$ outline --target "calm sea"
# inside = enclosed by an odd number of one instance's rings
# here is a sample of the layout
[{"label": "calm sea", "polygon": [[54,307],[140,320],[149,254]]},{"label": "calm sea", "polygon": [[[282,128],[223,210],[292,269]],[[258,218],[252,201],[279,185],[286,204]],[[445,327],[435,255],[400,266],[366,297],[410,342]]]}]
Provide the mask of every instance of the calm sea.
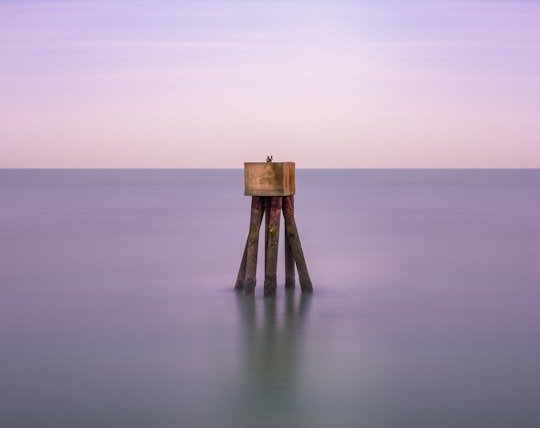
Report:
[{"label": "calm sea", "polygon": [[540,170],[297,170],[296,219],[315,291],[312,296],[284,292],[282,263],[278,270],[279,286],[275,300],[262,297],[263,268],[259,265],[257,294],[249,299],[232,291],[249,226],[250,198],[243,196],[242,170],[1,170],[0,175],[0,427],[35,428],[311,427],[419,428],[540,427]]}]

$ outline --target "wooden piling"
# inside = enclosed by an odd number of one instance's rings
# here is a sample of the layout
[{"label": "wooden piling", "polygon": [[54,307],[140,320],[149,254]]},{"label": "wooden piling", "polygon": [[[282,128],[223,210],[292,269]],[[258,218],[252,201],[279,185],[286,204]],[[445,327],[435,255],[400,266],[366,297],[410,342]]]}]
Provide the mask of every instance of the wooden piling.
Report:
[{"label": "wooden piling", "polygon": [[284,250],[285,256],[285,288],[290,289],[295,289],[295,264],[291,244],[290,246],[289,238],[285,232],[285,252]]},{"label": "wooden piling", "polygon": [[285,221],[285,232],[290,244],[298,272],[300,285],[303,292],[312,292],[313,290],[312,283],[307,268],[299,236],[294,217],[294,196],[283,196],[283,213]]},{"label": "wooden piling", "polygon": [[256,272],[258,249],[260,225],[261,225],[263,213],[263,204],[264,198],[259,196],[253,196],[252,198],[250,222],[250,228],[247,241],[246,262],[246,270],[244,284],[244,294],[253,294],[256,284]]},{"label": "wooden piling", "polygon": [[[290,289],[295,288],[295,264],[292,249],[288,235],[285,232],[284,243],[285,249],[284,253],[285,257],[285,288]],[[294,200],[291,201],[293,204]]]},{"label": "wooden piling", "polygon": [[278,249],[281,213],[282,207],[282,197],[270,197],[266,198],[269,208],[267,212],[266,231],[267,241],[265,271],[264,294],[266,297],[275,296],[277,284],[277,271]]},{"label": "wooden piling", "polygon": [[264,261],[265,270],[264,285],[264,296],[275,296],[277,285],[277,262],[281,211],[285,220],[285,287],[292,290],[295,286],[295,265],[298,272],[300,285],[302,292],[312,292],[313,288],[304,256],[294,216],[295,170],[295,166],[293,162],[272,163],[271,159],[265,163],[245,163],[244,173],[245,177],[245,194],[252,197],[250,227],[248,236],[237,277],[235,289],[242,290],[246,294],[253,294],[256,286],[256,272],[259,241],[259,233],[263,218],[265,216]]},{"label": "wooden piling", "polygon": [[264,203],[263,201],[264,209],[265,231],[265,238],[264,245],[265,253],[264,266],[266,266],[267,260],[268,249],[269,231],[270,214],[271,204],[271,198],[268,197],[264,197]]},{"label": "wooden piling", "polygon": [[245,245],[241,263],[240,266],[235,286],[235,290],[239,291],[243,291],[244,289],[244,285],[246,272],[247,252],[247,241]]}]

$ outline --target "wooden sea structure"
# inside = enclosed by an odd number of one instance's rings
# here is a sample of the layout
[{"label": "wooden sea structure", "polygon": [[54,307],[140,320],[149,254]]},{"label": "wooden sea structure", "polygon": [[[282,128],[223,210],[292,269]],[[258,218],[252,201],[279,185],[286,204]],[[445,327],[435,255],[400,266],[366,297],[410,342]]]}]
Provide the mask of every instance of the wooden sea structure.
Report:
[{"label": "wooden sea structure", "polygon": [[295,168],[295,162],[272,162],[272,156],[268,156],[266,162],[246,162],[244,165],[245,195],[252,197],[250,223],[249,231],[235,287],[236,290],[242,291],[246,294],[253,294],[256,286],[256,272],[259,242],[259,235],[263,217],[265,220],[265,263],[264,296],[275,296],[277,285],[277,263],[281,213],[283,213],[285,225],[285,288],[295,288],[295,265],[298,273],[301,290],[308,293],[313,291],[312,283],[309,275],[294,216]]}]

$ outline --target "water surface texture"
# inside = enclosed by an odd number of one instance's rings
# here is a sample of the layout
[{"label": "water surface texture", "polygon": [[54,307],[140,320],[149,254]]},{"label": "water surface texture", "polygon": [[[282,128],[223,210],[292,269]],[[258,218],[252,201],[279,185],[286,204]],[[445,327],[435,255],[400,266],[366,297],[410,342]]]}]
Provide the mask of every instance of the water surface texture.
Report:
[{"label": "water surface texture", "polygon": [[441,427],[540,427],[540,171],[458,170],[297,170],[296,218],[315,292],[311,297],[284,291],[283,250],[280,255],[278,295],[275,300],[262,298],[263,267],[259,264],[256,296],[248,298],[233,291],[249,225],[250,198],[243,196],[243,176],[240,170],[0,170],[0,426],[8,428],[43,427],[51,428],[296,427],[436,428]]}]

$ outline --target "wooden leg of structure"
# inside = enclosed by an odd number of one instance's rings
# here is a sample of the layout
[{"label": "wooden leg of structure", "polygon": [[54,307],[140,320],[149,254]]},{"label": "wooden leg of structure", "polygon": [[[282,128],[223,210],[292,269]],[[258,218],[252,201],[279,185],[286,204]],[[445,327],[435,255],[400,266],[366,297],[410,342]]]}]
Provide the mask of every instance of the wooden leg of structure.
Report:
[{"label": "wooden leg of structure", "polygon": [[294,196],[285,196],[283,199],[283,213],[285,221],[285,232],[292,249],[293,256],[295,261],[299,276],[300,285],[303,292],[312,292],[313,290],[312,284],[310,279],[301,244],[294,217]]},{"label": "wooden leg of structure", "polygon": [[270,214],[271,204],[271,197],[264,197],[263,206],[264,204],[264,210],[265,230],[265,234],[264,249],[265,253],[264,266],[266,266],[267,260],[268,249],[269,231]]},{"label": "wooden leg of structure", "polygon": [[279,234],[282,205],[282,197],[270,197],[266,199],[269,206],[267,213],[266,231],[267,243],[266,248],[264,294],[266,296],[275,296],[277,284],[277,268],[278,252]]},{"label": "wooden leg of structure", "polygon": [[[293,253],[289,238],[287,233],[285,233],[285,240],[284,238],[285,250],[284,252],[285,256],[285,288],[289,289],[293,289],[295,286],[295,265]],[[295,202],[291,199],[291,203]]]},{"label": "wooden leg of structure", "polygon": [[242,259],[237,278],[235,286],[235,290],[242,291],[244,290],[244,285],[246,273],[247,251],[247,241],[246,243],[243,254]]},{"label": "wooden leg of structure", "polygon": [[260,225],[261,225],[263,213],[263,205],[264,197],[254,196],[252,198],[251,210],[250,225],[246,248],[246,271],[244,285],[244,294],[253,294],[256,284],[256,273],[258,249]]},{"label": "wooden leg of structure", "polygon": [[256,286],[256,274],[259,240],[259,233],[263,218],[265,216],[265,269],[264,296],[275,296],[277,285],[277,261],[281,210],[285,220],[285,287],[291,289],[295,287],[295,264],[298,271],[301,290],[308,293],[313,291],[312,283],[307,268],[294,216],[294,196],[278,197],[268,197],[252,196],[250,228],[235,286],[235,290],[243,290],[245,294],[253,294]]}]

